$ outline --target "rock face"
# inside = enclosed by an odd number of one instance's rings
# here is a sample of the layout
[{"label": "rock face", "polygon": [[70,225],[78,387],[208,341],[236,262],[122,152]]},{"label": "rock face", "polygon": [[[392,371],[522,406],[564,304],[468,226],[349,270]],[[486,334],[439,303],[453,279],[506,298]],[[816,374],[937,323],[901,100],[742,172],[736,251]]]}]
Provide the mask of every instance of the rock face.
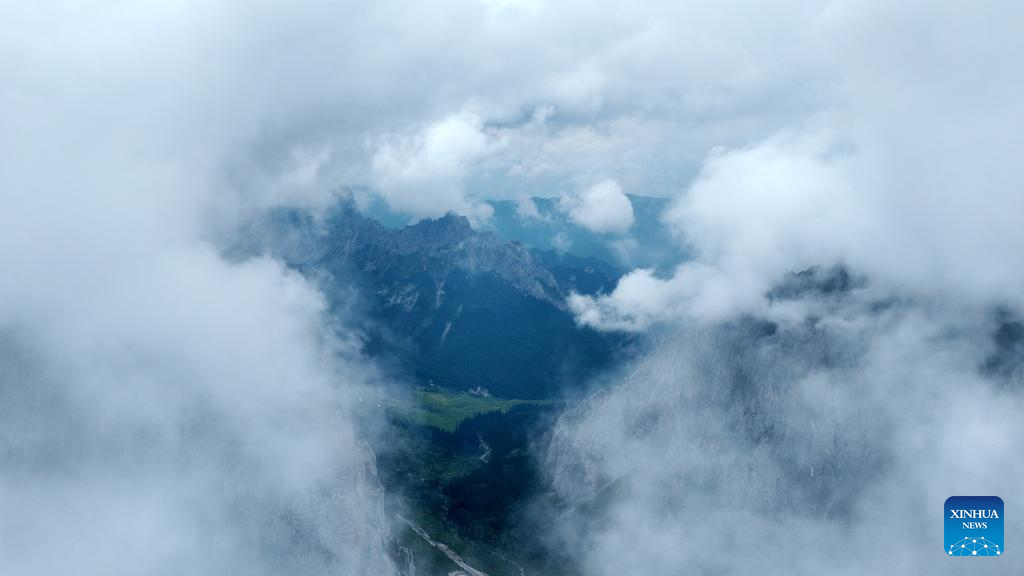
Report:
[{"label": "rock face", "polygon": [[442,279],[457,269],[472,274],[494,274],[523,294],[561,306],[561,288],[549,270],[521,244],[504,242],[492,233],[475,231],[465,217],[450,213],[436,220],[426,219],[416,224],[399,229],[387,228],[376,221],[362,216],[352,203],[343,201],[321,219],[312,213],[293,210],[276,210],[250,228],[249,235],[253,240],[259,233],[271,233],[271,238],[261,241],[262,248],[270,249],[298,268],[325,267],[340,271],[347,267],[374,274],[401,272],[407,275],[419,268],[427,270],[432,277]]},{"label": "rock face", "polygon": [[473,230],[466,218],[452,214],[399,229],[388,228],[360,214],[353,204],[343,201],[322,216],[295,210],[276,210],[251,226],[249,251],[270,251],[307,276],[319,282],[334,314],[361,317],[368,351],[416,381],[463,391],[483,387],[498,397],[539,398],[554,396],[609,365],[631,342],[629,338],[578,327],[563,302],[571,292],[592,294],[613,289],[619,273],[601,261],[533,251],[518,243],[503,241],[491,232]]},{"label": "rock face", "polygon": [[[465,217],[449,214],[437,220],[425,220],[415,225],[392,231],[371,220],[366,219],[349,209],[336,212],[327,223],[329,232],[327,262],[339,269],[351,262],[365,272],[408,278],[421,271],[429,275],[435,287],[433,305],[438,308],[444,301],[444,281],[456,271],[468,275],[488,274],[495,276],[521,294],[561,306],[561,288],[551,273],[524,246],[503,242],[493,234],[475,232]],[[385,295],[400,295],[409,284],[398,283],[380,287]]]}]

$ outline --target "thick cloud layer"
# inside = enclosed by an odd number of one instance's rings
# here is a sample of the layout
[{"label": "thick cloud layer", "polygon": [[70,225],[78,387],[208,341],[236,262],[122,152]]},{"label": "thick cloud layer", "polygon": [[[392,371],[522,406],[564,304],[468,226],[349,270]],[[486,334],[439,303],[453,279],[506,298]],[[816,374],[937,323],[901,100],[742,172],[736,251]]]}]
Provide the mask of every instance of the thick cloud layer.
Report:
[{"label": "thick cloud layer", "polygon": [[[230,28],[211,26],[218,9],[204,5],[116,6],[38,4],[3,8],[0,156],[0,265],[0,555],[4,573],[21,574],[281,574],[388,574],[394,571],[385,549],[388,534],[371,455],[356,440],[348,414],[353,393],[375,377],[344,328],[325,324],[323,298],[310,284],[268,259],[231,263],[220,256],[215,240],[231,228],[242,207],[269,201],[261,192],[232,186],[236,147],[248,145],[266,119],[292,105],[259,94],[270,78],[245,74],[244,59],[223,54],[237,48]],[[256,95],[248,98],[230,79],[245,78]]]},{"label": "thick cloud layer", "polygon": [[[992,352],[992,321],[950,323],[936,319],[935,309],[860,300],[864,294],[850,294],[815,302],[815,319],[796,323],[755,319],[672,331],[624,383],[564,417],[557,428],[547,462],[556,489],[573,508],[555,521],[552,537],[566,543],[585,574],[743,574],[755,571],[768,574],[961,573],[964,568],[943,553],[943,501],[953,494],[1002,495],[1006,503],[1006,547],[1021,529],[1022,505],[1013,503],[1024,471],[1014,453],[1024,434],[1017,415],[1024,406],[1020,380],[986,376],[980,368]],[[1002,574],[1021,569],[1021,561],[1007,554],[1000,562],[971,565],[972,573]]]},{"label": "thick cloud layer", "polygon": [[422,133],[407,138],[403,137],[381,144],[372,160],[377,177],[377,188],[393,210],[417,217],[441,217],[449,210],[471,216],[475,220],[486,219],[492,210],[489,205],[471,202],[465,197],[464,182],[468,175],[470,165],[486,153],[488,148],[494,145],[482,130],[480,119],[472,114],[460,114],[440,121],[424,129]]},{"label": "thick cloud layer", "polygon": [[[580,322],[600,329],[642,331],[658,326],[654,350],[627,381],[561,420],[547,460],[555,488],[572,507],[556,527],[588,574],[678,573],[771,574],[963,573],[942,551],[942,502],[952,494],[1005,495],[1007,540],[1021,530],[1016,494],[1024,474],[1013,454],[1024,435],[1018,415],[1022,407],[1021,355],[1012,346],[1024,305],[1020,298],[1023,236],[1014,221],[1024,208],[1017,154],[1024,125],[1024,106],[1010,95],[1020,89],[1020,76],[1005,72],[1024,50],[1005,18],[1022,16],[1015,5],[985,2],[958,9],[933,5],[876,5],[837,2],[822,13],[811,49],[830,62],[838,81],[832,107],[768,138],[710,151],[699,174],[664,217],[696,256],[667,278],[642,269],[625,276],[611,294],[570,300]],[[1009,554],[995,563],[971,565],[979,573],[1008,573],[1022,568]]]},{"label": "thick cloud layer", "polygon": [[18,275],[23,289],[35,292],[13,300],[25,309],[5,318],[0,359],[3,453],[0,480],[0,544],[6,569],[19,574],[140,572],[157,574],[245,572],[250,573],[390,573],[385,550],[387,527],[380,510],[380,488],[372,477],[372,457],[357,445],[347,415],[347,394],[367,378],[354,353],[325,339],[318,293],[268,260],[229,265],[205,249],[174,249],[148,253],[145,258],[76,274],[60,256],[40,265],[51,268],[45,277]]},{"label": "thick cloud layer", "polygon": [[[4,67],[11,70],[9,86],[42,80],[61,93],[91,90],[93,96],[131,101],[129,107],[118,113],[141,137],[156,130],[160,138],[189,143],[187,155],[211,163],[211,147],[218,152],[212,168],[255,200],[319,202],[337,185],[369,185],[397,209],[415,217],[450,210],[473,212],[480,198],[560,195],[611,177],[632,193],[670,196],[693,178],[708,147],[743,145],[813,113],[831,92],[830,73],[804,45],[822,11],[796,2],[770,9],[755,2],[737,1],[725,6],[653,1],[627,9],[595,9],[590,2],[485,2],[462,0],[439,7],[432,2],[319,3],[188,2],[163,7],[48,2],[5,8]],[[24,90],[6,89],[9,109],[30,104]],[[725,14],[751,14],[742,24]]]},{"label": "thick cloud layer", "polygon": [[[713,320],[763,307],[766,290],[786,272],[815,265],[848,264],[887,289],[972,302],[1022,305],[1018,270],[1024,267],[1024,236],[1013,215],[1024,212],[1024,196],[1019,190],[1022,177],[1014,157],[1021,146],[1024,104],[1008,96],[1021,88],[1020,76],[1004,73],[1024,46],[1005,20],[1018,7],[983,2],[961,12],[933,6],[882,7],[835,3],[812,29],[820,34],[814,49],[830,58],[840,83],[837,96],[815,119],[792,126],[768,138],[710,151],[697,178],[664,217],[698,257],[670,278],[656,279],[640,271],[623,284],[621,292],[599,300],[580,299],[574,303],[583,321],[598,326],[643,328],[657,318],[688,313]],[[674,305],[653,310],[651,301]]]}]

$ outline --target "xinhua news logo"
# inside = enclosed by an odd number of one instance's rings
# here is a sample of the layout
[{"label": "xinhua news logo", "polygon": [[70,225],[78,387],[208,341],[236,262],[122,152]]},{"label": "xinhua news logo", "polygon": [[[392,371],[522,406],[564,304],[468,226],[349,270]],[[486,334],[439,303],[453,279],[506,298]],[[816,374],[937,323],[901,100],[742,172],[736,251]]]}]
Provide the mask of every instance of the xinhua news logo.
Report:
[{"label": "xinhua news logo", "polygon": [[954,496],[947,499],[945,503],[944,537],[945,549],[947,556],[1001,556],[1004,550],[1004,504],[1001,498],[994,496]]}]

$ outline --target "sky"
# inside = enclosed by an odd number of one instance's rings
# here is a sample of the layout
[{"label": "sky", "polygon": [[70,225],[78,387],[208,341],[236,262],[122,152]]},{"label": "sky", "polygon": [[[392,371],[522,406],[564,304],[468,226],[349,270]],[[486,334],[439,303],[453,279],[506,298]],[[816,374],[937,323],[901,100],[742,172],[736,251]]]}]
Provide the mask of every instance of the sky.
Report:
[{"label": "sky", "polygon": [[[664,339],[650,358],[678,363],[629,386],[565,433],[598,451],[612,478],[647,466],[653,445],[685,446],[694,431],[671,417],[647,441],[609,423],[649,386],[680,399],[695,381],[714,386],[721,354],[675,354],[721,337],[732,343],[729,327],[747,317],[770,321],[798,340],[810,317],[826,323],[828,341],[857,343],[842,369],[793,361],[793,351],[763,344],[749,371],[786,398],[805,393],[834,398],[850,382],[867,388],[823,416],[854,447],[884,446],[894,460],[848,501],[851,511],[900,478],[916,479],[939,504],[955,490],[1002,490],[1009,515],[1024,516],[1011,494],[1020,466],[1006,464],[1024,431],[1018,421],[1020,374],[997,378],[974,369],[989,354],[996,311],[1021,318],[1024,195],[1018,157],[1024,143],[1021,8],[1016,2],[688,1],[613,3],[532,0],[339,2],[44,0],[0,5],[0,376],[1,427],[0,509],[0,553],[19,574],[214,571],[242,565],[254,573],[340,571],[387,573],[379,510],[345,406],[378,375],[353,338],[327,325],[318,289],[270,259],[236,262],[221,255],[241,220],[272,206],[323,207],[340,187],[364,188],[410,219],[460,212],[480,226],[492,216],[485,200],[551,196],[581,226],[615,237],[633,224],[624,193],[671,198],[664,220],[692,259],[669,274],[632,270],[609,295],[570,299],[579,324],[603,330],[655,331]],[[621,520],[574,544],[582,565],[625,574],[656,558],[663,568],[703,557],[689,547],[617,548],[654,511],[668,470],[643,475],[618,508]],[[802,297],[779,303],[767,295],[793,271],[838,265],[865,279],[863,289],[834,303]],[[261,519],[283,510],[327,545],[313,558],[293,548],[264,551]],[[923,412],[878,415],[894,438],[866,437],[854,414],[888,391]],[[851,517],[810,521],[776,498],[770,506],[808,538],[841,528],[866,535]],[[1001,440],[960,461],[954,439],[960,429]],[[724,432],[714,441],[741,459],[779,457],[750,451],[750,439]],[[972,391],[955,424],[934,424],[961,385]],[[762,500],[738,498],[733,514],[752,523],[767,522]],[[684,535],[683,515],[661,518],[663,535]],[[803,428],[781,441],[780,452],[817,437]],[[779,416],[783,424],[805,419],[808,401]],[[721,568],[742,573],[757,559],[744,556]],[[871,305],[898,302],[882,315]],[[696,475],[720,473],[713,461]],[[629,565],[606,561],[617,550]],[[779,482],[796,482],[783,465]],[[253,477],[251,490],[233,481]]]}]

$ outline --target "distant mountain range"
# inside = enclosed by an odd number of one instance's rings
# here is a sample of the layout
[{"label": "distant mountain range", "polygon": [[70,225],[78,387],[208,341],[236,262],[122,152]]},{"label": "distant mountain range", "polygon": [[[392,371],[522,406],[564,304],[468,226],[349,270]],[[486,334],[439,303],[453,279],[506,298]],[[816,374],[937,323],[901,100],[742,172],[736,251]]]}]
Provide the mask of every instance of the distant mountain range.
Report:
[{"label": "distant mountain range", "polygon": [[269,252],[320,284],[332,312],[359,326],[365,335],[367,351],[389,369],[420,386],[435,386],[455,390],[477,390],[506,398],[540,399],[559,396],[581,386],[586,380],[630,351],[630,336],[607,334],[578,326],[563,302],[571,292],[594,294],[612,290],[620,274],[615,267],[596,258],[530,248],[519,242],[504,240],[492,231],[473,229],[466,218],[452,214],[400,228],[388,227],[360,213],[353,202],[343,200],[324,214],[294,209],[273,209],[247,226],[241,251],[250,253]]},{"label": "distant mountain range", "polygon": [[598,234],[578,225],[560,208],[558,198],[536,198],[529,200],[536,209],[537,216],[521,215],[520,203],[512,201],[490,201],[494,209],[493,226],[498,235],[540,249],[565,251],[582,256],[587,256],[629,267],[649,267],[666,268],[678,263],[683,256],[661,220],[661,215],[669,204],[669,199],[627,195],[632,206],[635,222],[626,235]]},{"label": "distant mountain range", "polygon": [[[502,239],[519,242],[532,249],[571,253],[577,256],[596,258],[623,268],[652,267],[665,270],[681,262],[686,256],[661,220],[662,214],[669,204],[670,199],[627,194],[633,209],[635,222],[626,234],[599,234],[577,224],[560,206],[560,198],[533,198],[522,201],[504,200],[492,200],[487,202],[493,209],[493,218],[480,224],[481,228],[495,232]],[[392,213],[383,202],[370,196],[364,208],[366,214],[390,228],[399,228],[408,223],[408,218]]]}]

